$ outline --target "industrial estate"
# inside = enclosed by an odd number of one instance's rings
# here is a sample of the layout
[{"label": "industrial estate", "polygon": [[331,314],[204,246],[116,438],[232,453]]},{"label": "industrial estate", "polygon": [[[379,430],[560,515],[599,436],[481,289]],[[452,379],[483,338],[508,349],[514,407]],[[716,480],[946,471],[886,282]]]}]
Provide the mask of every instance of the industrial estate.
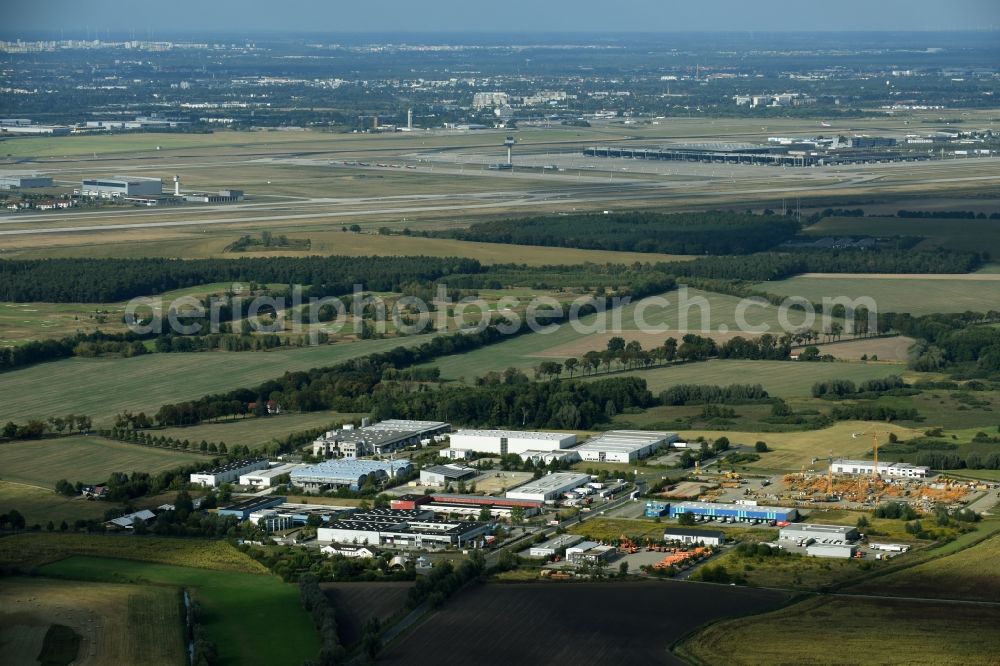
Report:
[{"label": "industrial estate", "polygon": [[[1000,653],[1000,307],[1000,137],[997,120],[1000,45],[992,28],[975,31],[858,32],[458,34],[336,34],[329,8],[315,3],[315,29],[148,35],[90,26],[0,32],[0,519],[0,651],[4,664],[563,664],[995,664]],[[977,26],[1000,16],[979,2]]]}]

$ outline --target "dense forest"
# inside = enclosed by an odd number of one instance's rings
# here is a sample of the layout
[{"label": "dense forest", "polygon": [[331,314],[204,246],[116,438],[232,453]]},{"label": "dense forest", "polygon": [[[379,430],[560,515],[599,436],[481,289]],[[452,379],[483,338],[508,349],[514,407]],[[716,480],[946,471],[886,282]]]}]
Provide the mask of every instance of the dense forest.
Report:
[{"label": "dense forest", "polygon": [[476,223],[466,229],[432,232],[436,235],[464,240],[510,244],[675,254],[743,255],[770,249],[794,237],[799,230],[799,223],[793,218],[774,215],[756,215],[723,211],[668,214],[645,212],[632,212],[613,214],[587,214],[499,220]]},{"label": "dense forest", "polygon": [[1000,311],[993,310],[986,312],[941,313],[919,316],[914,316],[908,313],[879,313],[879,330],[894,330],[904,335],[916,338],[918,342],[909,349],[909,367],[917,371],[932,372],[948,368],[955,378],[1000,379],[1000,329],[990,325],[1000,321]]},{"label": "dense forest", "polygon": [[35,301],[104,303],[218,282],[249,282],[310,285],[305,297],[322,297],[350,293],[356,283],[372,291],[400,291],[406,283],[438,279],[453,274],[474,274],[483,270],[478,261],[463,258],[415,257],[262,257],[258,258],[184,260],[157,258],[123,259],[84,259],[0,260],[0,301],[31,302]]}]

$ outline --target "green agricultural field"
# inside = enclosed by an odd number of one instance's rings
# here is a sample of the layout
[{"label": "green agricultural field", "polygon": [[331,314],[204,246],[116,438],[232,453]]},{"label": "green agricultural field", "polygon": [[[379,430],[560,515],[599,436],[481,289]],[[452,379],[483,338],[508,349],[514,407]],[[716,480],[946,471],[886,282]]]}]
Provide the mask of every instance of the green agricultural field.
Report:
[{"label": "green agricultural field", "polygon": [[851,590],[861,593],[879,595],[996,601],[1000,595],[1000,536],[993,536],[983,542],[945,557],[940,557],[909,568],[867,581]]},{"label": "green agricultural field", "polygon": [[[955,436],[956,443],[967,442],[979,431],[995,436],[997,419],[995,414],[1000,407],[1000,391],[956,391],[933,389],[911,396],[882,396],[875,401],[876,405],[904,409],[915,408],[923,418],[921,422],[923,430],[940,427],[945,430],[944,436],[950,439]],[[938,377],[921,373],[902,373],[908,381],[925,379],[933,381]],[[820,408],[829,404],[825,401],[811,399],[802,403],[801,407]]]},{"label": "green agricultural field", "polygon": [[[33,340],[55,339],[70,336],[80,332],[89,333],[99,330],[108,333],[118,333],[127,331],[123,319],[127,303],[26,303],[0,302],[0,346],[18,345]],[[165,304],[182,297],[201,297],[206,295],[223,293],[231,287],[231,283],[214,283],[165,292],[159,296]]]},{"label": "green agricultural field", "polygon": [[568,528],[569,532],[584,536],[588,539],[599,541],[606,543],[617,540],[623,535],[635,540],[642,542],[647,538],[659,541],[663,539],[664,525],[648,519],[602,518],[595,518]]},{"label": "green agricultural field", "polygon": [[[962,664],[985,666],[996,663],[996,655],[1000,653],[1000,631],[983,631],[984,627],[1000,626],[1000,608],[927,602],[825,596],[807,600],[770,613],[720,622],[693,634],[674,649],[676,654],[694,666],[725,663],[737,666],[755,664],[800,664],[804,655],[822,655],[822,663],[834,665],[875,664],[909,664],[913,665]],[[892,639],[877,640],[879,634]]]},{"label": "green agricultural field", "polygon": [[[44,530],[50,520],[57,529],[64,519],[71,527],[76,520],[102,520],[107,510],[124,508],[123,504],[104,501],[89,500],[82,497],[67,497],[57,494],[53,490],[36,486],[0,480],[0,513],[15,509],[23,515],[29,527],[37,525]],[[152,508],[174,501],[176,493],[167,492],[156,495],[144,497],[131,502],[136,509]],[[198,495],[197,489],[193,494]]]},{"label": "green agricultural field", "polygon": [[11,420],[22,423],[32,418],[44,419],[69,413],[85,414],[92,417],[96,427],[110,424],[116,414],[124,410],[154,412],[163,404],[199,398],[205,394],[252,386],[281,375],[287,371],[301,371],[333,364],[367,354],[424,341],[428,336],[415,336],[410,338],[381,339],[263,352],[213,352],[153,354],[129,358],[71,358],[0,374],[0,379],[6,398],[0,406],[0,422]]},{"label": "green agricultural field", "polygon": [[309,617],[300,604],[298,587],[269,574],[255,575],[125,560],[75,556],[41,567],[42,575],[68,579],[120,583],[139,583],[171,586],[188,589],[203,609],[203,623],[208,639],[217,645],[220,664],[240,665],[285,663],[298,664],[315,657],[319,650],[318,638]]},{"label": "green agricultural field", "polygon": [[147,447],[114,441],[94,436],[69,436],[50,439],[8,442],[0,444],[0,480],[48,488],[53,488],[58,480],[66,479],[72,482],[97,483],[106,480],[109,474],[117,471],[129,473],[135,471],[154,473],[194,462],[207,462],[210,458],[201,454]]},{"label": "green agricultural field", "polygon": [[[310,249],[277,249],[255,252],[251,256],[308,256],[315,255],[338,256],[454,256],[475,259],[487,264],[520,263],[535,266],[558,264],[603,263],[627,263],[684,260],[686,256],[526,246],[514,246],[447,239],[380,235],[374,232],[383,222],[357,222],[370,233],[356,234],[330,230],[330,220],[319,220],[310,225],[304,223],[292,228],[259,223],[244,231],[274,230],[294,239],[310,240]],[[223,228],[198,229],[197,233],[180,228],[162,228],[143,233],[142,239],[130,240],[126,236],[114,243],[77,243],[60,246],[44,245],[11,253],[18,258],[75,257],[103,258],[139,256],[197,258],[237,258],[245,255],[224,252],[224,248],[239,238],[243,234],[227,225]],[[65,242],[70,243],[77,239],[70,237]]]},{"label": "green agricultural field", "polygon": [[879,312],[907,312],[920,315],[942,312],[987,311],[999,307],[997,295],[1000,291],[999,275],[976,273],[964,279],[960,276],[917,276],[895,277],[889,275],[845,276],[825,275],[821,276],[805,275],[779,281],[759,283],[754,288],[777,295],[802,297],[814,302],[822,302],[823,298],[847,297],[853,299],[868,297],[874,300]]},{"label": "green agricultural field", "polygon": [[15,303],[5,302],[0,304],[0,346],[14,346],[34,340],[56,339],[72,335],[78,332],[89,333],[99,329],[109,333],[125,332],[126,328],[122,320],[124,305],[112,305],[72,303],[68,304],[56,303]]},{"label": "green agricultural field", "polygon": [[818,468],[825,470],[826,459],[832,450],[837,457],[854,458],[864,458],[870,453],[872,446],[870,437],[854,437],[856,433],[875,431],[883,433],[895,433],[901,440],[919,436],[922,431],[890,423],[875,423],[859,421],[842,421],[824,429],[799,432],[768,433],[708,430],[685,430],[680,433],[685,440],[691,441],[700,436],[711,441],[724,435],[736,444],[752,445],[759,440],[765,441],[771,451],[762,454],[759,461],[737,466],[741,469],[776,471],[800,471],[802,467],[812,467],[814,458],[822,459]]},{"label": "green agricultural field", "polygon": [[274,440],[279,440],[294,432],[326,427],[336,423],[358,420],[364,415],[325,411],[320,412],[282,414],[259,418],[243,418],[211,423],[205,423],[187,427],[174,427],[149,431],[155,436],[161,436],[198,443],[202,441],[213,442],[223,442],[230,446],[237,444],[245,445],[253,449],[261,448]]},{"label": "green agricultural field", "polygon": [[[593,315],[581,318],[577,327],[566,323],[546,332],[529,334],[483,349],[433,362],[440,368],[443,377],[470,379],[492,370],[502,370],[508,367],[530,369],[545,360],[558,360],[581,356],[588,351],[605,349],[609,339],[615,336],[638,341],[647,349],[661,345],[669,337],[680,339],[688,331],[722,340],[734,337],[739,329],[735,313],[741,299],[725,295],[690,289],[685,291],[672,291],[612,310],[602,315]],[[745,323],[755,326],[766,325],[772,333],[781,334],[775,306],[748,309]],[[754,333],[746,333],[745,337],[754,337]]]},{"label": "green agricultural field", "polygon": [[47,666],[70,664],[141,664],[153,666],[180,666],[187,663],[182,597],[179,589],[159,586],[115,584],[33,578],[9,577],[0,581],[0,646],[7,664],[40,664]]},{"label": "green agricultural field", "polygon": [[854,235],[890,237],[895,236],[905,236],[926,238],[917,249],[927,249],[938,247],[962,251],[979,252],[987,251],[994,258],[1000,257],[1000,220],[932,219],[908,219],[893,217],[827,217],[802,232],[812,236],[835,236]]},{"label": "green agricultural field", "polygon": [[[772,396],[785,397],[802,397],[810,395],[812,385],[816,382],[828,379],[848,379],[857,383],[900,373],[904,370],[903,366],[893,364],[841,362],[829,363],[803,363],[783,361],[711,360],[706,362],[693,363],[612,374],[610,376],[631,375],[645,379],[648,387],[654,394],[680,384],[728,385],[734,383],[761,384]],[[606,375],[597,374],[594,378],[600,378]]]},{"label": "green agricultural field", "polygon": [[971,479],[991,481],[996,482],[1000,482],[1000,470],[974,469],[964,469],[959,471],[951,470],[947,472],[948,476],[964,479]]},{"label": "green agricultural field", "polygon": [[0,514],[15,509],[23,515],[28,526],[38,524],[44,528],[51,519],[56,527],[65,519],[71,526],[75,520],[103,519],[106,510],[118,506],[107,502],[89,501],[81,497],[69,498],[57,494],[53,491],[35,486],[4,481],[0,481]]},{"label": "green agricultural field", "polygon": [[268,569],[226,541],[188,538],[131,537],[75,534],[56,534],[24,532],[0,539],[0,565],[28,570],[40,565],[54,562],[75,556],[85,556],[93,558],[112,558],[223,572],[247,574],[268,574]]}]

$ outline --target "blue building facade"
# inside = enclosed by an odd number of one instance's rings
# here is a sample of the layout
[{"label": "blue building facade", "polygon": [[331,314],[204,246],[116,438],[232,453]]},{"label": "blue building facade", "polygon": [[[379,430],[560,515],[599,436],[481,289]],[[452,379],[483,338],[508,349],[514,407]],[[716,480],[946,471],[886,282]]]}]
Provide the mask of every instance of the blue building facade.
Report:
[{"label": "blue building facade", "polygon": [[683,502],[670,505],[669,514],[671,518],[675,518],[682,514],[689,513],[699,516],[744,521],[758,520],[763,521],[781,521],[790,522],[798,518],[798,511],[793,508],[774,507],[737,504],[696,502]]},{"label": "blue building facade", "polygon": [[647,501],[645,507],[645,517],[650,518],[655,518],[667,515],[670,510],[670,503],[659,501]]}]

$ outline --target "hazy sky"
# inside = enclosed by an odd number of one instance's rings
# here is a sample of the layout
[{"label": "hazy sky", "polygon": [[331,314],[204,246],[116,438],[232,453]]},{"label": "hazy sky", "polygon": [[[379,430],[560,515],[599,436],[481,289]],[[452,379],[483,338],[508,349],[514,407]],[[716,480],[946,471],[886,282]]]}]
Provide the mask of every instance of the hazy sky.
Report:
[{"label": "hazy sky", "polygon": [[181,30],[196,30],[209,32],[277,30],[327,32],[413,32],[484,31],[550,32],[591,31],[682,31],[931,30],[1000,29],[1000,0],[625,0],[345,0],[166,0],[153,3],[145,0],[0,0],[0,30],[6,34],[22,30],[106,31],[134,30],[137,37]]}]

